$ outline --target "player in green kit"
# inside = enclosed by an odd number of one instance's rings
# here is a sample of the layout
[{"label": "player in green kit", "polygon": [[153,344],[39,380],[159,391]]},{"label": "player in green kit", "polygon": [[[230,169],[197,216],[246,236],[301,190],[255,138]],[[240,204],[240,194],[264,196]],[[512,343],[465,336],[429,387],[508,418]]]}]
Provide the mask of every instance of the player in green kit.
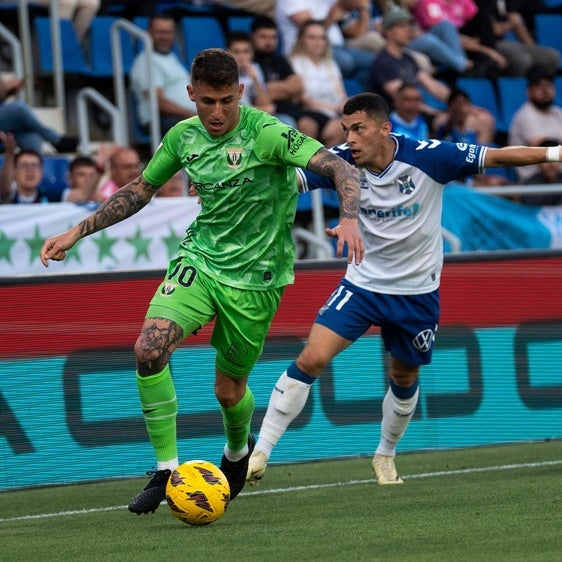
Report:
[{"label": "player in green kit", "polygon": [[129,510],[137,514],[154,512],[165,497],[165,487],[171,471],[179,465],[176,433],[177,399],[169,365],[172,352],[189,335],[216,318],[210,344],[216,349],[214,390],[221,408],[226,441],[220,466],[229,481],[232,499],[243,489],[249,458],[256,442],[249,430],[255,402],[247,382],[248,376],[261,353],[267,333],[286,285],[293,282],[294,245],[291,234],[297,200],[296,167],[304,167],[334,179],[340,201],[340,222],[327,233],[338,238],[338,256],[347,243],[349,260],[362,261],[364,249],[357,225],[359,206],[359,173],[316,141],[285,125],[271,115],[239,104],[243,89],[239,82],[237,63],[231,55],[220,49],[207,49],[194,58],[188,94],[197,106],[197,115],[173,126],[140,176],[117,191],[89,217],[67,231],[46,240],[40,254],[45,267],[49,260],[62,260],[78,240],[127,218],[146,206],[161,185],[182,168],[187,171],[201,199],[201,213],[188,229],[176,259],[172,261],[150,304],[135,349],[137,364],[136,380],[147,431],[156,455],[157,469],[148,485],[129,503]]}]

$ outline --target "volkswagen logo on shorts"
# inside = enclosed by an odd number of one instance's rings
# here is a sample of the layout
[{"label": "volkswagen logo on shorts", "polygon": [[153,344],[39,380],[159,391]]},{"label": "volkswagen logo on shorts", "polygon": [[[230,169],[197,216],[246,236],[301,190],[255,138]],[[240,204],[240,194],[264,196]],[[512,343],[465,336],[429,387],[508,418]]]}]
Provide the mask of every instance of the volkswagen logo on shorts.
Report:
[{"label": "volkswagen logo on shorts", "polygon": [[435,338],[434,331],[430,329],[426,329],[418,333],[417,335],[413,340],[413,344],[415,348],[422,352],[427,352],[431,349],[433,342]]}]

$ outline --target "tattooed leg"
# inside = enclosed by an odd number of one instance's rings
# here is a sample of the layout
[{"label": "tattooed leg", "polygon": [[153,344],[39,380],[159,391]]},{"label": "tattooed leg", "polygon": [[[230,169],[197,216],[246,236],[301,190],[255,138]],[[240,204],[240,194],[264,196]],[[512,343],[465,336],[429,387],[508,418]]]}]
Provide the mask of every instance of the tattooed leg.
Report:
[{"label": "tattooed leg", "polygon": [[135,352],[137,359],[137,383],[141,405],[149,438],[154,448],[158,464],[158,470],[171,469],[178,465],[178,458],[176,434],[176,420],[178,408],[175,389],[169,366],[169,359],[172,353],[183,338],[183,332],[180,326],[174,322],[161,318],[150,318],[145,320],[141,333],[135,345]]}]

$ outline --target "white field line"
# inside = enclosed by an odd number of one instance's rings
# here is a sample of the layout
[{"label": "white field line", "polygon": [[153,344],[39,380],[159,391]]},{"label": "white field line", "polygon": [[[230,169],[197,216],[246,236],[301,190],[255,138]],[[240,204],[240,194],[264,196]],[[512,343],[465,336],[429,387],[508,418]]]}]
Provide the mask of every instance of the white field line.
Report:
[{"label": "white field line", "polygon": [[[439,471],[408,475],[402,475],[405,480],[442,476],[448,476],[466,474],[533,468],[549,466],[562,465],[562,460],[555,460],[553,461],[547,461],[528,463],[512,464],[484,467],[443,471]],[[350,481],[279,488],[265,490],[247,491],[240,494],[240,496],[259,496],[263,495],[285,493],[298,491],[329,488],[370,483],[375,483],[375,478],[360,480],[348,480]],[[79,515],[127,509],[127,506],[112,506],[108,507],[64,511],[60,512],[21,516],[4,518],[0,518],[0,523],[14,521],[30,520],[75,515]]]}]

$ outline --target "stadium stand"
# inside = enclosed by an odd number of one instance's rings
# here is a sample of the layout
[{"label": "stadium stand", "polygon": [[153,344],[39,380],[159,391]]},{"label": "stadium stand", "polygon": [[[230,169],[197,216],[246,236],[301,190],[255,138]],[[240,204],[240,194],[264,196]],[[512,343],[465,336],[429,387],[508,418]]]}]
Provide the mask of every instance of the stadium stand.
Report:
[{"label": "stadium stand", "polygon": [[219,48],[225,48],[226,44],[224,32],[219,20],[211,16],[193,18],[185,17],[181,19],[180,26],[184,49],[184,62],[189,66],[197,53],[201,50],[214,47]]},{"label": "stadium stand", "polygon": [[[537,43],[540,45],[556,48],[560,53],[562,50],[562,15],[550,14],[539,14],[534,17],[535,27],[535,34]],[[560,68],[562,70],[562,59],[561,57]]]}]

